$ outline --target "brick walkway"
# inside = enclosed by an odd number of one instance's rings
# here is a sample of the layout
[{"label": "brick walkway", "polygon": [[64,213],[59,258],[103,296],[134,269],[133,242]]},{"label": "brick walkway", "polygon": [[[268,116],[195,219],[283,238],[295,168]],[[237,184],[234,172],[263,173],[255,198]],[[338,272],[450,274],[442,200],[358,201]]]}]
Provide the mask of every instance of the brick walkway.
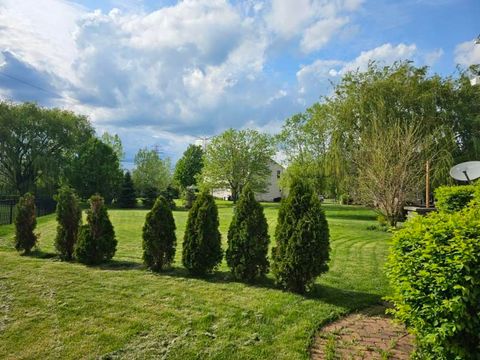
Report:
[{"label": "brick walkway", "polygon": [[412,338],[403,327],[392,322],[390,318],[385,315],[385,306],[375,306],[359,313],[353,314],[326,326],[320,330],[316,337],[311,350],[311,359],[316,360],[327,359],[409,359],[410,353],[413,351]]}]

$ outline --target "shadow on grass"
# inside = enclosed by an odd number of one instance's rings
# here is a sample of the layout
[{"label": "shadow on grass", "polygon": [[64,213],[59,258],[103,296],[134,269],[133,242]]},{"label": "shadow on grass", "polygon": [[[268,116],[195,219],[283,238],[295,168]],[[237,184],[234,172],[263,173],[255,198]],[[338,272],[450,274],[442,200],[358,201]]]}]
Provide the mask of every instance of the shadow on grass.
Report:
[{"label": "shadow on grass", "polygon": [[113,259],[108,262],[97,265],[91,265],[91,267],[96,268],[98,268],[104,270],[134,270],[144,269],[144,265],[140,262],[131,261],[125,260],[117,260]]},{"label": "shadow on grass", "polygon": [[40,249],[34,249],[34,250],[28,253],[21,254],[21,256],[29,257],[33,258],[46,259],[58,258],[58,255],[55,253],[47,252]]},{"label": "shadow on grass", "polygon": [[176,277],[186,279],[193,279],[210,283],[227,284],[232,283],[243,284],[246,286],[254,288],[275,290],[303,297],[305,299],[309,299],[322,301],[328,304],[339,306],[351,311],[359,310],[368,306],[375,305],[383,303],[381,295],[353,290],[348,290],[327,285],[321,284],[315,284],[312,290],[305,294],[299,294],[288,292],[276,285],[272,277],[264,277],[250,283],[245,283],[234,279],[229,271],[215,271],[214,273],[203,276],[196,276],[189,273],[185,268],[176,267],[165,271],[152,273],[158,276],[163,276]]}]

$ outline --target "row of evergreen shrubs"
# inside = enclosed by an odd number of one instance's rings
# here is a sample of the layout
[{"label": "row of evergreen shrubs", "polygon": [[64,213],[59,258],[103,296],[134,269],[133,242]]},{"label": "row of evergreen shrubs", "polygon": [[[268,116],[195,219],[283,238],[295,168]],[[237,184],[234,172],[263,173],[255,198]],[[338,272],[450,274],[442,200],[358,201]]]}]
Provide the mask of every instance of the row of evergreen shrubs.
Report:
[{"label": "row of evergreen shrubs", "polygon": [[[272,271],[277,283],[287,290],[303,293],[312,285],[316,277],[328,270],[329,250],[329,233],[327,221],[318,199],[306,183],[299,181],[292,184],[288,198],[281,204],[276,231],[276,246],[272,250]],[[77,259],[85,264],[98,264],[109,260],[114,256],[117,244],[115,233],[102,198],[97,195],[90,197],[90,207],[87,211],[87,224],[81,226],[81,212],[78,199],[70,187],[62,187],[57,196],[57,218],[58,224],[55,245],[60,257],[65,260]],[[253,191],[246,185],[241,195],[228,231],[228,247],[225,255],[227,263],[236,279],[249,282],[263,276],[269,271],[268,250],[270,240],[267,222],[261,205],[255,200]],[[182,263],[191,274],[199,276],[211,273],[221,263],[223,256],[217,206],[212,196],[203,191],[194,201],[188,215],[183,244]],[[174,260],[176,248],[175,224],[170,203],[160,195],[147,215],[143,229],[143,260],[150,269],[158,271],[168,268]],[[35,216],[33,196],[27,195],[20,201],[17,222],[17,249],[29,252],[36,240],[33,230],[35,226]]]},{"label": "row of evergreen shrubs", "polygon": [[[272,251],[272,271],[277,283],[285,289],[301,293],[305,292],[313,283],[316,277],[328,270],[329,250],[329,234],[328,225],[320,203],[308,185],[302,182],[296,182],[291,187],[289,196],[282,204],[279,211],[278,224],[276,230],[276,246]],[[233,218],[229,228],[226,255],[226,261],[234,277],[239,280],[250,282],[265,275],[269,269],[269,262],[267,257],[269,244],[268,225],[261,205],[255,200],[253,191],[246,185],[237,204]],[[193,275],[202,275],[212,272],[221,262],[223,257],[217,207],[212,196],[204,192],[199,195],[192,205],[187,221],[183,244],[182,261],[185,268]],[[170,210],[163,198],[159,198],[147,217],[143,232],[144,262],[153,270],[160,270],[168,266],[173,262],[176,241],[174,220]]]},{"label": "row of evergreen shrubs", "polygon": [[[113,226],[110,221],[103,198],[98,195],[92,196],[89,201],[90,207],[87,211],[87,224],[81,226],[82,220],[81,211],[78,198],[75,193],[70,187],[65,186],[60,188],[56,197],[57,203],[56,217],[57,221],[57,231],[55,239],[55,247],[61,259],[69,261],[76,257],[81,263],[92,264],[98,264],[112,259],[115,253],[117,243]],[[37,236],[34,232],[36,223],[34,195],[27,193],[20,200],[17,206],[17,215],[15,221],[16,232],[15,237],[15,248],[28,254],[36,244]]]},{"label": "row of evergreen shrubs", "polygon": [[418,215],[407,221],[402,229],[395,233],[390,257],[388,263],[388,275],[392,285],[394,308],[392,312],[412,330],[416,336],[417,342],[416,359],[478,359],[480,352],[480,185],[470,186],[441,187],[436,193],[438,212],[424,217]]}]

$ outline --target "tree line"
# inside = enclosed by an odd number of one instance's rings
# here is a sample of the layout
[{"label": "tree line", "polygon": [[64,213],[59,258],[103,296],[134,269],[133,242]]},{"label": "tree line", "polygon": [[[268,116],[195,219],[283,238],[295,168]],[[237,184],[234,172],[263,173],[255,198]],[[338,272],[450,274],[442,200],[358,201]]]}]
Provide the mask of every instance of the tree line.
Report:
[{"label": "tree line", "polygon": [[453,164],[468,160],[478,160],[480,156],[480,87],[471,85],[469,78],[470,73],[478,70],[478,66],[462,72],[457,77],[449,76],[430,75],[428,67],[416,67],[407,61],[383,67],[371,62],[365,72],[356,71],[345,74],[339,83],[334,86],[333,93],[310,107],[304,112],[288,118],[279,136],[280,146],[288,158],[289,165],[285,182],[292,178],[301,177],[309,180],[319,192],[331,197],[348,199],[377,208],[387,219],[393,226],[401,217],[405,203],[424,198],[426,164],[429,164],[432,188],[451,182],[447,172]]},{"label": "tree line", "polygon": [[133,193],[144,200],[144,205],[150,209],[159,194],[169,199],[170,207],[174,206],[172,199],[181,196],[185,199],[186,208],[190,208],[199,189],[230,189],[233,201],[237,200],[246,182],[257,193],[265,190],[268,185],[269,165],[272,157],[279,151],[286,157],[287,171],[281,182],[287,189],[296,177],[310,182],[317,194],[375,207],[392,226],[402,217],[404,204],[425,198],[425,167],[428,162],[432,188],[451,182],[447,171],[454,163],[477,159],[480,155],[480,87],[470,85],[469,74],[479,70],[477,66],[453,76],[430,75],[428,67],[416,67],[406,60],[386,67],[370,63],[367,70],[348,72],[333,88],[333,92],[301,113],[287,119],[280,133],[274,137],[251,129],[241,130],[229,129],[213,138],[205,150],[198,146],[190,145],[176,164],[173,174],[169,159],[161,159],[155,150],[140,149],[135,157],[135,167],[131,174],[123,174],[118,163],[123,151],[119,137],[107,134],[97,139],[87,118],[63,110],[40,108],[33,104],[0,103],[0,186],[20,193],[43,190],[53,194],[63,181],[73,186],[82,199],[99,192],[109,204],[113,200],[125,207],[133,206]]}]

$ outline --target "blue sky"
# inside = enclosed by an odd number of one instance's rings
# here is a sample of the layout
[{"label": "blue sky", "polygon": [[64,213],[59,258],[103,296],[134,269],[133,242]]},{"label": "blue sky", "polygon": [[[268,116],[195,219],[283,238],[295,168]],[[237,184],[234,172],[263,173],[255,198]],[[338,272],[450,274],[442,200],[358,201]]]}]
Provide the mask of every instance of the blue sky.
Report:
[{"label": "blue sky", "polygon": [[96,1],[34,0],[0,0],[0,98],[16,101],[35,101],[42,105],[66,108],[89,116],[98,132],[119,133],[129,160],[139,148],[158,145],[164,155],[176,160],[188,144],[195,141],[195,136],[215,135],[230,127],[241,128],[250,127],[272,133],[277,132],[286,118],[304,109],[332,90],[331,82],[337,82],[346,71],[364,69],[370,59],[386,64],[408,58],[419,65],[429,65],[432,71],[445,75],[455,74],[457,64],[463,67],[480,62],[480,45],[475,46],[472,40],[480,34],[480,0],[294,0],[234,1],[212,0],[158,1],[124,0]]}]

